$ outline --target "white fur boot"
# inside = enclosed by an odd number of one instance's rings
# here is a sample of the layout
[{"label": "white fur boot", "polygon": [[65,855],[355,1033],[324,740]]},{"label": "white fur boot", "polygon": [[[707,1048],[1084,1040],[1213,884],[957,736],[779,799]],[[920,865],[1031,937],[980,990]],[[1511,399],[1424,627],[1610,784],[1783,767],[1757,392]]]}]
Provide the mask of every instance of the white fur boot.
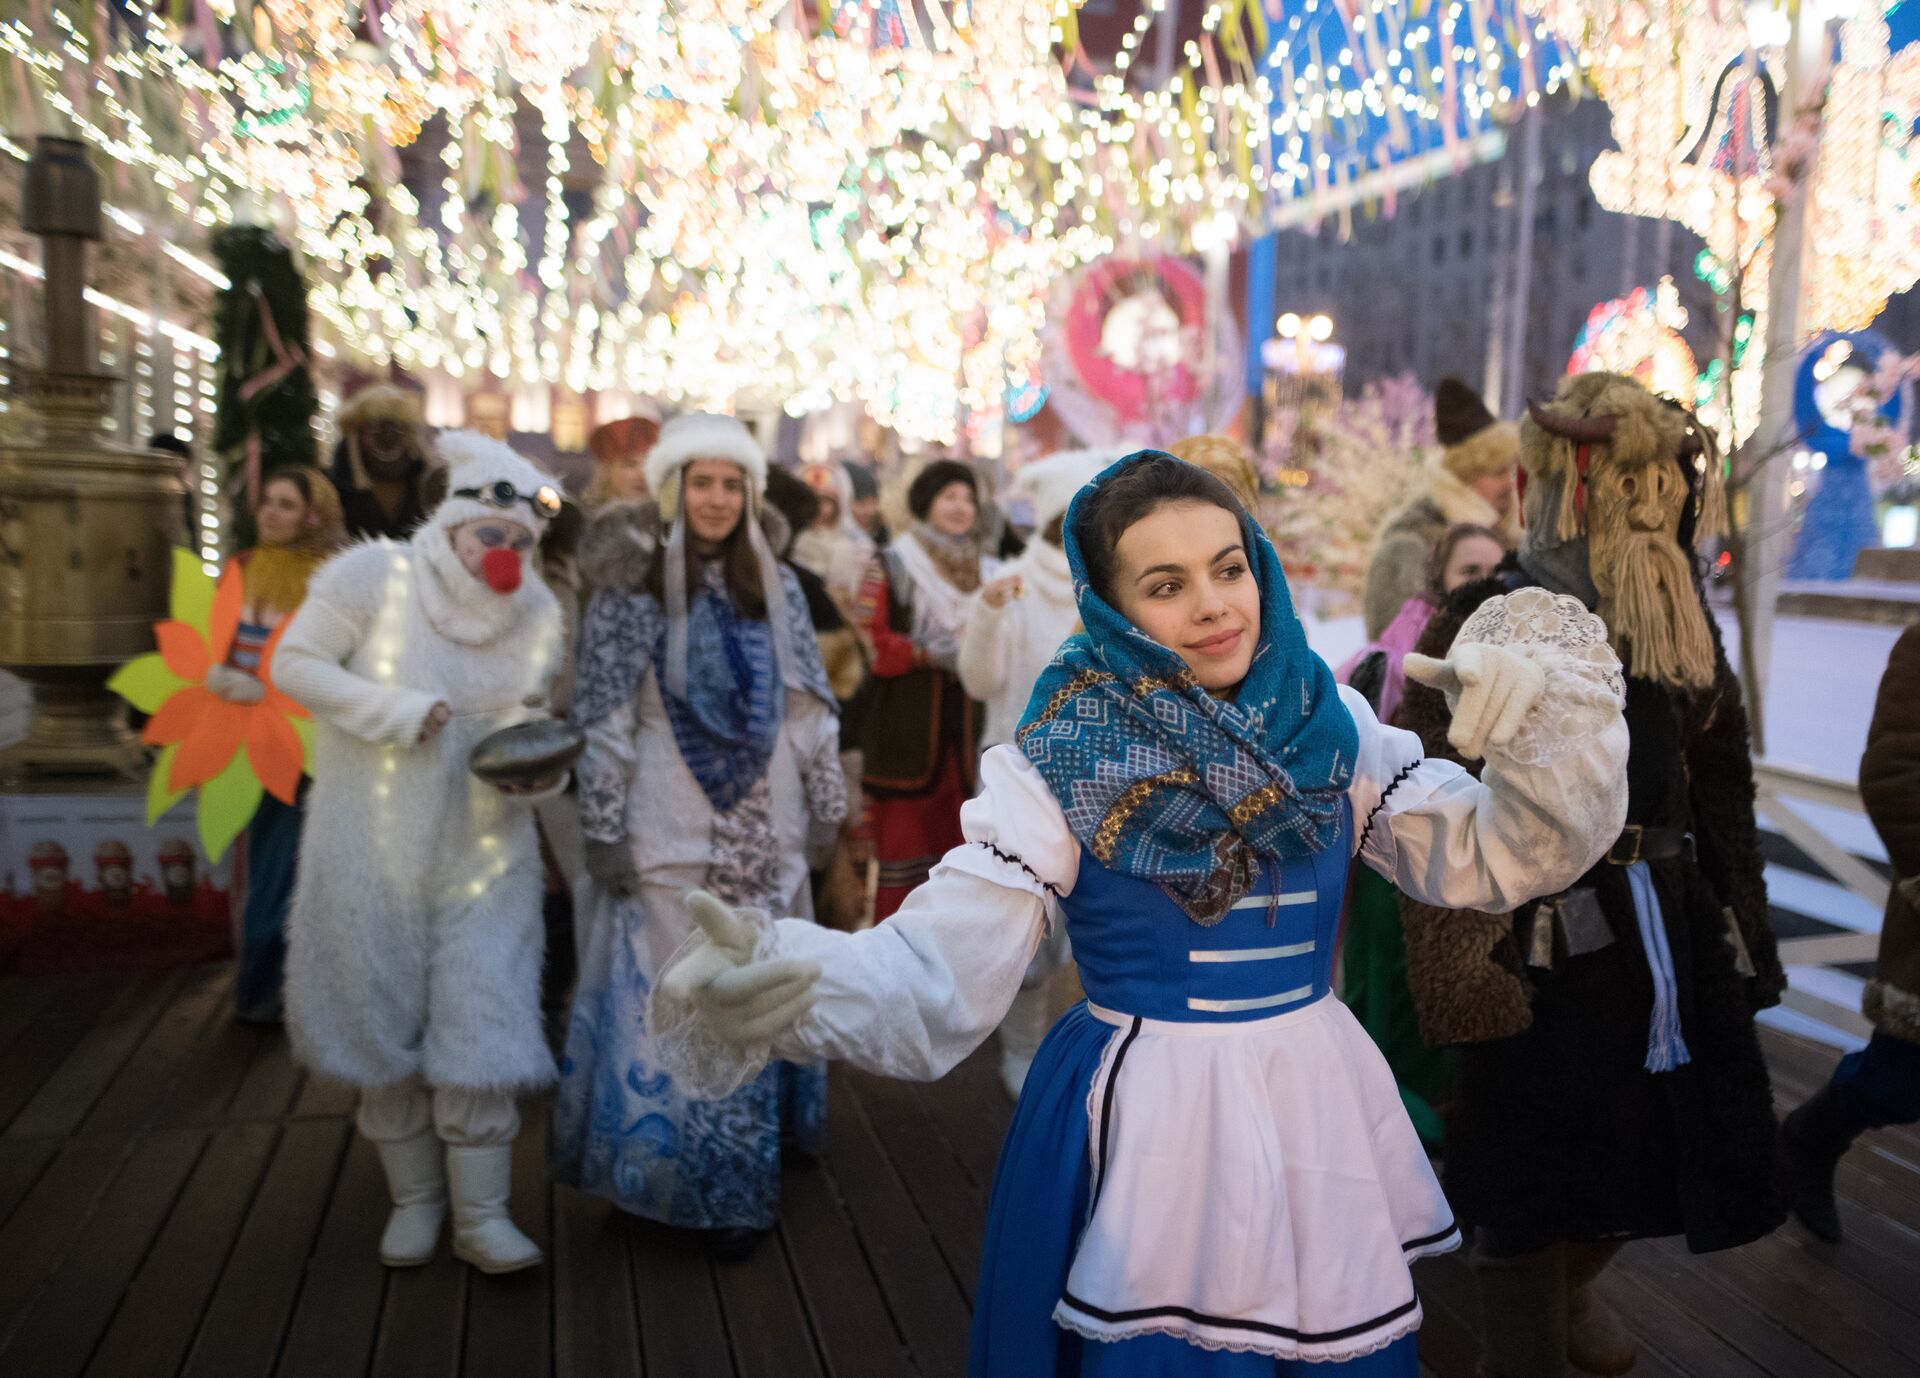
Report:
[{"label": "white fur boot", "polygon": [[380,1259],[389,1267],[423,1266],[433,1258],[447,1211],[447,1184],[442,1143],[430,1129],[406,1139],[376,1143],[394,1207],[380,1242]]},{"label": "white fur boot", "polygon": [[453,1255],[488,1274],[506,1273],[535,1266],[542,1260],[541,1250],[512,1223],[507,1211],[512,1169],[512,1144],[488,1146],[447,1145],[445,1152],[454,1220]]}]

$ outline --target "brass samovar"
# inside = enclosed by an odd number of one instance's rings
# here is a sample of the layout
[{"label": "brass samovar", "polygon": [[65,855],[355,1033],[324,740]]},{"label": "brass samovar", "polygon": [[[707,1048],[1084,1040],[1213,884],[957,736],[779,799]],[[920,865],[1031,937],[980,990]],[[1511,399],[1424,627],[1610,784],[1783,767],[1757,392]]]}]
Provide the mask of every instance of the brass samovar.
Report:
[{"label": "brass samovar", "polygon": [[34,691],[34,713],[27,737],[0,752],[0,787],[19,789],[88,777],[131,780],[145,772],[144,756],[105,680],[121,663],[153,649],[152,625],[166,615],[172,546],[185,543],[187,482],[178,457],[103,441],[100,434],[116,380],[99,372],[91,310],[83,300],[86,244],[103,236],[100,181],[77,140],[42,135],[23,175],[21,227],[43,241],[45,366],[15,381],[12,399],[35,424],[27,434],[0,445],[0,666],[24,679]]}]

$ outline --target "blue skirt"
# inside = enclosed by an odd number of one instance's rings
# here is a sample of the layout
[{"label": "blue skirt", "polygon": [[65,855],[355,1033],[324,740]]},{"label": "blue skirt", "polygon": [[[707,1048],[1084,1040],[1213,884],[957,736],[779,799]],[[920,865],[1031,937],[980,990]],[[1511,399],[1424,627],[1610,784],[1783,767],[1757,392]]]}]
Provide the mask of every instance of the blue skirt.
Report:
[{"label": "blue skirt", "polygon": [[[1002,1150],[992,1194],[973,1321],[968,1378],[1272,1378],[1276,1375],[1328,1374],[1331,1364],[1277,1359],[1256,1353],[1205,1350],[1174,1336],[1152,1335],[1109,1343],[1089,1340],[1054,1323],[1052,1313],[1063,1292],[1090,1201],[1088,1094],[1104,1049],[1116,1030],[1089,1013],[1084,1004],[1073,1007],[1051,1030],[1035,1057]],[[1409,1334],[1384,1349],[1336,1365],[1340,1378],[1415,1378],[1418,1372],[1415,1337]]]}]

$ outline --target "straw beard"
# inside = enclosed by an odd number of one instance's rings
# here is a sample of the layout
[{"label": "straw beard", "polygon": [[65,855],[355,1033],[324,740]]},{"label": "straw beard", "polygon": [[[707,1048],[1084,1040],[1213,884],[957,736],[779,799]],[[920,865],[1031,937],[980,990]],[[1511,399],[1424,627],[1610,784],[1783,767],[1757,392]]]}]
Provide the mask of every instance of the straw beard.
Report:
[{"label": "straw beard", "polygon": [[1712,637],[1687,553],[1677,542],[1678,509],[1669,513],[1660,530],[1635,529],[1627,520],[1626,502],[1604,503],[1596,492],[1588,530],[1590,569],[1600,599],[1597,611],[1609,628],[1610,640],[1632,676],[1684,689],[1706,689],[1714,681],[1716,659]]}]

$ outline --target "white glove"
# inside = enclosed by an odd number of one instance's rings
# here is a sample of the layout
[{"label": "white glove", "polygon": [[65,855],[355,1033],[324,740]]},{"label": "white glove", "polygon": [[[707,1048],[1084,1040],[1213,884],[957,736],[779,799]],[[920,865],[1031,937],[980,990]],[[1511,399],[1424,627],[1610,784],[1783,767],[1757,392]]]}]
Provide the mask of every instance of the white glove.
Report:
[{"label": "white glove", "polygon": [[1406,656],[1403,669],[1408,678],[1442,691],[1454,707],[1447,740],[1466,759],[1479,759],[1489,746],[1500,748],[1510,744],[1545,687],[1544,671],[1528,657],[1515,649],[1480,643],[1455,646],[1444,661],[1415,653]]},{"label": "white glove", "polygon": [[661,986],[662,993],[694,1009],[711,1033],[722,1041],[739,1048],[763,1047],[797,1023],[815,1001],[814,987],[822,971],[817,963],[798,959],[753,960],[754,929],[746,919],[711,894],[695,890],[687,894],[687,909],[709,940],[672,967]]},{"label": "white glove", "polygon": [[231,703],[243,705],[256,704],[264,699],[265,687],[261,680],[248,672],[227,665],[216,665],[209,668],[205,677],[205,687],[216,696]]}]

